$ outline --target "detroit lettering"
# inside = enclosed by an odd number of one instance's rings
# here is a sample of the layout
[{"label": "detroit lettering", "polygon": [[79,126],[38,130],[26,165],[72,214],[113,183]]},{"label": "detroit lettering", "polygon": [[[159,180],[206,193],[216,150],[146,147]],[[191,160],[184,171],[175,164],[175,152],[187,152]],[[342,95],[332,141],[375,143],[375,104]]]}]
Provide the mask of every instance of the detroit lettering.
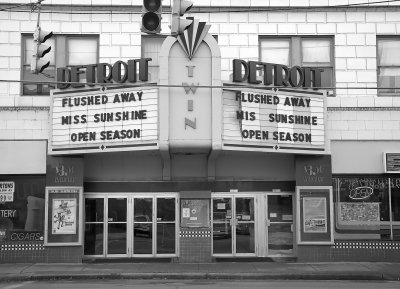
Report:
[{"label": "detroit lettering", "polygon": [[[120,123],[124,121],[139,120],[147,119],[147,110],[142,109],[136,110],[127,110],[104,112],[104,110],[100,110],[97,114],[93,108],[94,113],[67,115],[61,116],[61,124],[70,126],[91,123],[99,124],[104,123]],[[88,107],[87,112],[93,106],[105,105],[109,103],[116,104],[142,102],[143,91],[136,91],[134,92],[129,92],[119,93],[112,96],[103,94],[104,95],[90,95],[79,97],[66,97],[61,100],[62,107],[70,107],[72,112],[80,107]],[[99,132],[93,131],[78,132],[76,133],[72,132],[69,139],[73,142],[83,142],[101,140],[119,140],[141,138],[141,128],[136,129],[104,130]]]},{"label": "detroit lettering", "polygon": [[[257,120],[257,115],[256,111],[260,111],[259,105],[252,111],[249,110],[253,107],[245,104],[255,104],[275,106],[292,107],[294,112],[289,114],[281,113],[268,113],[263,121],[266,122],[280,124],[290,124],[297,125],[296,127],[304,126],[306,128],[318,125],[318,120],[317,116],[301,114],[295,114],[296,108],[300,108],[309,112],[311,107],[311,99],[306,97],[290,97],[292,96],[280,97],[273,95],[258,93],[246,93],[239,91],[236,94],[235,100],[241,103],[241,110],[236,110],[236,119],[243,121],[243,120],[251,122]],[[312,143],[312,133],[294,132],[274,131],[249,129],[243,128],[241,131],[241,135],[243,139],[256,140],[270,140],[284,142]]]}]

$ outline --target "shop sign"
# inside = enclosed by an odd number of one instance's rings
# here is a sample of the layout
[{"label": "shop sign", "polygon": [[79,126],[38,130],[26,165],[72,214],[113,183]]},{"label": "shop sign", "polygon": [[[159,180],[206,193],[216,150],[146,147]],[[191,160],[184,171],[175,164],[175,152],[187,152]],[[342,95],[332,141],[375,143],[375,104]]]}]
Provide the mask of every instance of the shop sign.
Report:
[{"label": "shop sign", "polygon": [[44,239],[44,234],[43,232],[31,231],[18,232],[14,231],[7,231],[5,235],[5,240],[8,241],[14,241],[12,242],[19,241],[43,241]]},{"label": "shop sign", "polygon": [[51,124],[49,150],[50,154],[97,152],[104,151],[134,150],[157,147],[158,131],[158,89],[136,88],[114,88],[107,89],[103,88],[89,89],[77,91],[52,91]]},{"label": "shop sign", "polygon": [[[96,64],[62,67],[57,69],[57,82],[58,80],[57,89],[65,89],[70,87],[75,88],[85,87],[85,83],[79,83],[83,78],[88,86],[94,86],[95,83],[123,83],[127,82],[134,83],[138,80],[143,81],[148,81],[148,63],[152,58],[143,58],[141,59],[133,59],[126,62],[122,61],[116,61],[113,65],[106,63],[100,63]],[[137,70],[139,70],[139,74],[137,77]]]},{"label": "shop sign", "polygon": [[7,209],[5,210],[0,210],[0,218],[16,218],[17,216],[17,210],[13,210]]},{"label": "shop sign", "polygon": [[8,181],[6,182],[0,182],[0,202],[12,202],[14,201],[15,183],[16,182]]},{"label": "shop sign", "polygon": [[327,186],[331,185],[332,181],[331,156],[329,155],[318,156],[312,155],[296,155],[296,185],[307,186]]},{"label": "shop sign", "polygon": [[384,165],[385,173],[400,173],[400,153],[390,153],[384,152]]},{"label": "shop sign", "polygon": [[83,158],[79,157],[50,156],[47,156],[46,181],[46,186],[83,186]]},{"label": "shop sign", "polygon": [[[282,64],[268,63],[256,61],[247,61],[239,59],[233,59],[233,82],[242,82],[246,81],[252,84],[257,84],[292,87],[304,87],[309,88],[313,87],[315,89],[321,87],[321,74],[324,69],[317,67],[304,67],[294,66],[290,68]],[[263,80],[259,80],[256,75],[261,71],[263,75]]]},{"label": "shop sign", "polygon": [[242,90],[225,89],[223,94],[224,114],[224,128],[223,133],[224,149],[239,150],[252,150],[289,152],[322,154],[325,150],[325,126],[326,104],[323,92],[301,91],[293,89],[262,89],[262,90],[246,88]]}]

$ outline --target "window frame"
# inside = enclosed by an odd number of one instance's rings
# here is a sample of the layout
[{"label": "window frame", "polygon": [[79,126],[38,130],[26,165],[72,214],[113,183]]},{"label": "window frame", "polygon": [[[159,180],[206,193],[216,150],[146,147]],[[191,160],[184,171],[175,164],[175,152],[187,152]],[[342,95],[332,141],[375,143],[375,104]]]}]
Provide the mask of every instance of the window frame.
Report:
[{"label": "window frame", "polygon": [[[54,66],[55,73],[54,73],[55,77],[53,81],[56,81],[57,77],[56,73],[58,67],[67,67],[71,66],[66,64],[69,63],[68,54],[68,39],[73,38],[77,38],[92,39],[96,41],[96,63],[100,62],[99,61],[100,43],[100,34],[53,34],[54,42],[54,47],[51,48],[54,49],[54,65],[50,63],[50,67]],[[30,63],[25,65],[26,59],[25,55],[26,45],[26,40],[33,37],[33,33],[21,33],[21,57],[20,61],[21,65],[20,76],[21,81],[20,86],[20,95],[24,97],[26,96],[31,97],[49,96],[51,94],[42,93],[38,93],[38,88],[36,88],[36,93],[28,94],[24,93],[24,87],[25,83],[22,81],[24,80],[25,68],[26,66],[30,67]],[[37,87],[44,86],[41,84],[36,84]],[[59,45],[62,41],[64,48]],[[82,65],[89,64],[93,64],[91,63],[86,63]],[[45,76],[40,75],[39,73],[40,77],[45,77]],[[59,59],[63,58],[63,60]]]},{"label": "window frame", "polygon": [[381,88],[379,86],[379,70],[381,67],[390,68],[400,68],[400,65],[394,66],[395,65],[389,66],[384,66],[380,65],[379,50],[379,41],[382,40],[396,40],[400,42],[400,36],[398,35],[376,35],[376,72],[377,80],[376,78],[377,96],[380,97],[389,97],[400,96],[400,88],[397,90],[399,90],[397,93],[395,88],[393,92],[380,92]]},{"label": "window frame", "polygon": [[307,65],[307,67],[313,67],[332,68],[332,89],[328,91],[328,96],[335,96],[336,93],[334,88],[336,84],[335,75],[335,56],[334,58],[335,39],[333,35],[283,35],[285,36],[277,35],[260,35],[258,49],[259,47],[259,61],[262,61],[262,50],[261,45],[263,41],[270,40],[289,40],[289,68],[297,65],[302,67],[306,65],[304,65],[302,59],[303,58],[302,41],[304,39],[329,40],[330,44],[330,66],[325,65],[319,65],[313,66]]},{"label": "window frame", "polygon": [[[393,203],[394,194],[393,190],[400,190],[400,189],[396,188],[394,181],[396,181],[396,186],[400,179],[397,175],[391,174],[332,174],[332,183],[334,202],[335,227],[336,239],[360,240],[359,236],[366,236],[362,239],[368,240],[371,239],[381,241],[398,241],[400,238],[398,233],[400,229],[400,220],[393,220],[393,214],[395,206]],[[368,228],[357,224],[351,225],[347,228],[338,224],[339,211],[337,203],[341,203],[339,185],[340,180],[356,180],[360,182],[363,182],[371,180],[383,180],[387,186],[380,189],[384,191],[386,190],[387,194],[382,194],[382,201],[378,202],[383,204],[384,208],[386,207],[388,215],[386,220],[380,220],[375,224],[376,228]],[[372,239],[370,235],[376,235]],[[350,227],[355,225],[357,228]],[[379,235],[380,239],[375,238]]]},{"label": "window frame", "polygon": [[[145,58],[145,53],[146,53],[145,49],[145,45],[143,45],[145,39],[162,39],[163,41],[168,37],[165,35],[141,35],[141,58]],[[149,62],[149,74],[151,74],[153,69],[157,69],[159,72],[159,64],[156,65],[152,64],[153,60]],[[153,78],[153,75],[151,75],[151,81],[159,81],[159,75],[157,72],[157,79]],[[157,58],[157,63],[159,62]],[[159,53],[158,54],[159,56]]]}]

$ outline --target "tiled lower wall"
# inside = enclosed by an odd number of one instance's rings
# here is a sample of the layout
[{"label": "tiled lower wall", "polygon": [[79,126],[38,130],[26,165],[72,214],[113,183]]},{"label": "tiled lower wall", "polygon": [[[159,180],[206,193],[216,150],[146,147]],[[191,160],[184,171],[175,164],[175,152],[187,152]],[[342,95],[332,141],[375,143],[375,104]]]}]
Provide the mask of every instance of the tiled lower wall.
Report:
[{"label": "tiled lower wall", "polygon": [[34,263],[38,262],[43,263],[81,263],[82,259],[83,251],[81,246],[71,247],[45,247],[43,242],[0,242],[0,263]]},{"label": "tiled lower wall", "polygon": [[298,258],[297,257],[298,262],[339,262],[343,261],[356,262],[400,262],[400,242],[380,241],[336,241],[334,245],[322,246],[307,245],[298,246],[297,254]]},{"label": "tiled lower wall", "polygon": [[[400,242],[364,241],[338,241],[333,245],[324,246],[306,245],[298,246],[297,255],[297,262],[343,262],[347,261],[352,262],[400,262]],[[45,247],[43,242],[0,242],[0,263],[82,263],[83,250],[81,246],[73,247]],[[179,262],[196,263],[204,263],[211,262],[211,234],[210,230],[204,229],[183,229],[180,233],[180,253]]]},{"label": "tiled lower wall", "polygon": [[196,228],[181,228],[180,235],[180,251],[179,262],[186,263],[204,263],[211,262],[211,233],[210,229]]}]

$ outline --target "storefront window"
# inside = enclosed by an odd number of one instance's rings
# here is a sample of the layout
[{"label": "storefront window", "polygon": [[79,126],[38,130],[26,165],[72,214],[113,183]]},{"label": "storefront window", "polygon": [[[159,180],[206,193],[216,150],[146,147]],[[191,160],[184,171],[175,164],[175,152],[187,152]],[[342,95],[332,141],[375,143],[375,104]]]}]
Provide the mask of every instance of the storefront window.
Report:
[{"label": "storefront window", "polygon": [[390,179],[391,191],[391,207],[392,219],[393,239],[396,240],[400,240],[400,178],[392,178]]},{"label": "storefront window", "polygon": [[43,241],[45,205],[45,176],[17,176],[0,176],[0,183],[5,183],[14,182],[14,189],[12,201],[11,199],[0,202],[0,241]]},{"label": "storefront window", "polygon": [[393,229],[396,229],[396,220],[400,225],[400,179],[378,176],[346,176],[344,177],[337,177],[333,179],[333,184],[335,200],[336,230],[337,234],[346,234],[346,237],[352,238],[351,234],[354,234],[353,238],[389,239],[393,239]]}]

